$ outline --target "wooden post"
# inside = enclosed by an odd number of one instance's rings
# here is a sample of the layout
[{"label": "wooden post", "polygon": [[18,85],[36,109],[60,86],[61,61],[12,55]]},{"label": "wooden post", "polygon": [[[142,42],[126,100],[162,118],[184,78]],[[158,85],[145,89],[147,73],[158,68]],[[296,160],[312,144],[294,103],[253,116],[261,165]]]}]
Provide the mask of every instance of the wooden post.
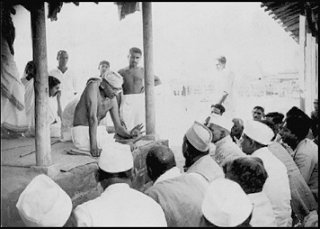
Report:
[{"label": "wooden post", "polygon": [[305,16],[301,15],[299,15],[299,60],[300,63],[299,68],[299,78],[300,98],[300,109],[304,111],[305,111],[305,67],[305,43],[306,41],[305,36],[305,32],[306,20]]},{"label": "wooden post", "polygon": [[316,84],[315,86],[316,80],[316,74],[315,76],[316,70],[315,53],[315,38],[313,35],[311,38],[311,68],[311,90],[311,108],[313,111],[313,102],[316,97],[317,97],[316,90]]},{"label": "wooden post", "polygon": [[143,36],[144,58],[144,69],[145,91],[145,98],[146,120],[146,135],[155,135],[155,111],[154,88],[154,81],[153,58],[153,48],[152,25],[152,11],[151,2],[142,2],[143,29]]},{"label": "wooden post", "polygon": [[319,61],[318,56],[318,44],[316,40],[315,43],[315,94],[317,99],[318,97],[318,82],[319,84],[318,77],[319,79],[318,64]]},{"label": "wooden post", "polygon": [[44,2],[40,2],[32,5],[31,10],[30,9],[31,15],[32,45],[33,45],[33,59],[35,63],[36,67],[36,74],[34,83],[35,93],[35,134],[36,156],[36,165],[46,167],[52,164],[51,154],[50,135],[50,128],[47,122],[48,89],[47,55],[46,38],[45,13]]},{"label": "wooden post", "polygon": [[305,99],[305,112],[306,114],[310,114],[312,110],[312,80],[311,82],[312,76],[312,58],[311,60],[312,52],[312,45],[311,47],[312,38],[311,40],[312,36],[311,33],[307,32],[306,43],[306,70],[305,89],[305,94],[306,92]]}]

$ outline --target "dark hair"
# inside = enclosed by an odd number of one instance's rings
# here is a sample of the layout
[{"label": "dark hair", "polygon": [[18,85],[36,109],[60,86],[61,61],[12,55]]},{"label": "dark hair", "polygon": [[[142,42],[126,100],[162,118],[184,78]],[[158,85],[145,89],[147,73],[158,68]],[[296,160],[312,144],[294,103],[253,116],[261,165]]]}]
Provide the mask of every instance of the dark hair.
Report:
[{"label": "dark hair", "polygon": [[265,183],[265,182],[268,177],[267,171],[265,169],[263,162],[260,158],[256,157],[240,157],[228,162],[224,166],[223,164],[223,169],[227,178],[236,182],[240,185],[246,194],[261,192]]},{"label": "dark hair", "polygon": [[264,114],[264,108],[261,106],[256,106],[252,109],[257,109],[262,111]]},{"label": "dark hair", "polygon": [[99,64],[98,68],[101,66],[99,65],[105,64],[109,67],[110,67],[110,63],[108,61],[104,60],[102,60]]},{"label": "dark hair", "polygon": [[61,54],[65,53],[68,54],[66,50],[59,50],[57,54],[57,60],[59,58]]},{"label": "dark hair", "polygon": [[57,85],[61,83],[60,80],[52,76],[49,76],[48,81],[49,85],[49,89],[51,89]]},{"label": "dark hair", "polygon": [[106,179],[115,178],[129,179],[132,177],[132,173],[130,168],[129,170],[117,173],[112,173],[106,172],[99,168],[96,174],[96,178],[98,182],[100,182]]},{"label": "dark hair", "polygon": [[281,124],[283,122],[284,116],[282,113],[276,112],[269,112],[269,113],[265,115],[265,117],[269,117],[272,118],[273,123],[276,124]]},{"label": "dark hair", "polygon": [[227,61],[225,56],[220,56],[218,59],[219,62],[223,64],[226,64],[226,60]]},{"label": "dark hair", "polygon": [[149,151],[146,157],[146,164],[148,168],[151,168],[152,172],[153,173],[148,175],[150,176],[151,175],[153,177],[149,177],[153,180],[157,179],[160,176],[168,170],[176,166],[176,163],[174,155],[172,151],[169,147],[161,145],[157,146],[153,146]]},{"label": "dark hair", "polygon": [[137,53],[141,54],[142,56],[142,52],[141,49],[140,49],[136,47],[133,47],[129,50],[130,54]]},{"label": "dark hair", "polygon": [[300,140],[305,139],[308,134],[311,127],[311,120],[309,117],[297,116],[290,116],[286,118],[286,127]]},{"label": "dark hair", "polygon": [[214,107],[220,110],[221,114],[222,115],[225,111],[225,109],[223,105],[221,104],[214,104],[216,105],[211,105],[211,107]]}]

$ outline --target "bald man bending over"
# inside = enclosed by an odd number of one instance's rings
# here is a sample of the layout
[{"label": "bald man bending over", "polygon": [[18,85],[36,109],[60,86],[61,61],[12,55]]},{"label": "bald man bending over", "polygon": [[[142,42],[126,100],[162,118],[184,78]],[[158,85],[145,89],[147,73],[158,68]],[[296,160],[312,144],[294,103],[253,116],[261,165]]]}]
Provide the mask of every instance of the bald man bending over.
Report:
[{"label": "bald man bending over", "polygon": [[99,126],[99,122],[105,117],[109,110],[117,134],[124,138],[133,138],[140,134],[142,128],[142,124],[137,125],[130,131],[121,125],[119,115],[117,101],[115,95],[120,92],[123,81],[122,77],[118,74],[114,72],[107,72],[101,79],[93,78],[89,79],[86,86],[76,107],[74,115],[73,128],[71,129],[72,139],[74,144],[78,149],[83,150],[90,151],[91,155],[98,158],[100,156],[102,144],[110,144],[115,141],[107,132],[105,126]]}]

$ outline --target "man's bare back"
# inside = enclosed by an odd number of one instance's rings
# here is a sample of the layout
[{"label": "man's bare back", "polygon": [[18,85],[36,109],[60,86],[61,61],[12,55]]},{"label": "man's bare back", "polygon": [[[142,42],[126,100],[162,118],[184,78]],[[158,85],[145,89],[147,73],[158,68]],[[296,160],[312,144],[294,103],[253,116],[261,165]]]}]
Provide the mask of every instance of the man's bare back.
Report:
[{"label": "man's bare back", "polygon": [[96,93],[97,105],[98,105],[97,110],[97,115],[98,123],[105,117],[107,113],[113,106],[112,100],[108,98],[102,98],[100,94],[99,87],[101,81],[99,80],[89,82],[85,89],[81,96],[81,97],[76,107],[74,115],[74,121],[73,126],[78,126],[80,125],[85,126],[89,126],[88,102],[89,92],[93,90],[94,90],[98,93]]}]

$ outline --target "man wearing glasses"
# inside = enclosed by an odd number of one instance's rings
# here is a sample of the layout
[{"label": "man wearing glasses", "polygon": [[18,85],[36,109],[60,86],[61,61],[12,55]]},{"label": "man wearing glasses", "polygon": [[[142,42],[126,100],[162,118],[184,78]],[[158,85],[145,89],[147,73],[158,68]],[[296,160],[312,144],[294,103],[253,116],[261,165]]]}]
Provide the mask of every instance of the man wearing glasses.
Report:
[{"label": "man wearing glasses", "polygon": [[109,111],[117,134],[124,138],[132,138],[137,136],[140,132],[143,126],[140,124],[136,126],[130,131],[120,124],[118,102],[117,104],[116,96],[122,89],[123,80],[121,76],[114,72],[106,72],[102,77],[102,79],[93,78],[89,79],[86,86],[76,107],[74,115],[73,127],[71,130],[72,140],[76,148],[81,150],[90,151],[91,155],[98,158],[100,155],[102,146],[106,144],[111,147],[114,142],[113,136],[108,134],[105,126],[99,126],[100,121],[105,117],[108,111]]}]

